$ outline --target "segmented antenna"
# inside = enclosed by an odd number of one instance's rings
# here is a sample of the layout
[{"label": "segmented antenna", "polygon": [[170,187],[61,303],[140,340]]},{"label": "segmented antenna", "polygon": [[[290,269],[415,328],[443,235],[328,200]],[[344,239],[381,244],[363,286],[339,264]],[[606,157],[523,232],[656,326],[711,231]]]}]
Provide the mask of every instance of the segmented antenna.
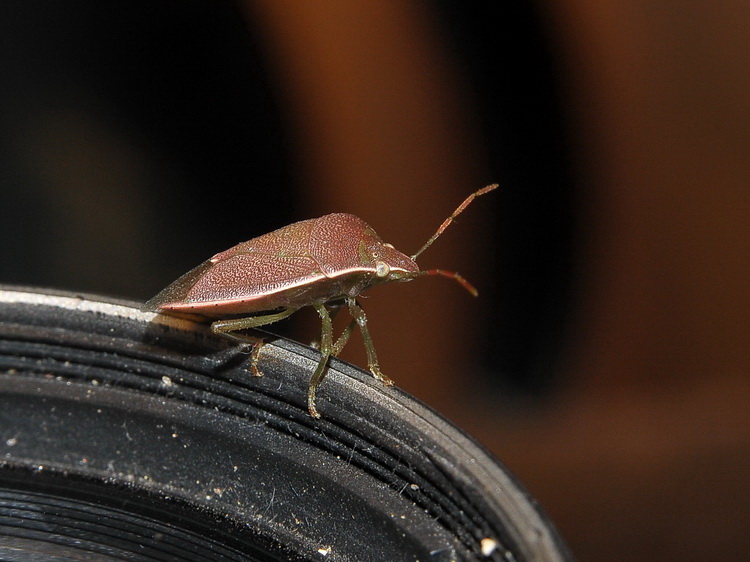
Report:
[{"label": "segmented antenna", "polygon": [[469,195],[459,206],[441,225],[435,233],[415,254],[411,256],[412,260],[416,261],[417,257],[427,249],[443,232],[453,221],[475,198],[494,190],[500,185],[497,184],[491,184]]}]

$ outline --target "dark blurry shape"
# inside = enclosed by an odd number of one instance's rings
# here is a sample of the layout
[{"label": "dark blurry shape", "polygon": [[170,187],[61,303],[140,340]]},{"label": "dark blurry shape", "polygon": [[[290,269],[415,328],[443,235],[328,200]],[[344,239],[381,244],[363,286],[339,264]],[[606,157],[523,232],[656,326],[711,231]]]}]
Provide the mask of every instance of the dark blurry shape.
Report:
[{"label": "dark blurry shape", "polygon": [[567,127],[569,115],[562,99],[564,87],[560,53],[556,51],[552,23],[546,8],[535,2],[489,2],[475,5],[470,8],[459,0],[439,0],[441,22],[472,92],[488,165],[503,187],[495,204],[494,233],[498,254],[486,257],[485,263],[491,266],[490,277],[494,282],[483,294],[491,304],[482,338],[486,364],[490,365],[504,392],[519,392],[523,395],[548,396],[557,389],[558,358],[569,327],[570,305],[579,257],[577,253],[574,179],[570,160],[576,134]]},{"label": "dark blurry shape", "polygon": [[156,1],[110,4],[95,2],[3,2],[0,6],[0,71],[4,77],[0,97],[0,198],[0,257],[3,281],[144,297],[192,263],[195,253],[204,254],[288,222],[292,214],[284,130],[258,42],[233,1],[194,1],[178,2]]}]

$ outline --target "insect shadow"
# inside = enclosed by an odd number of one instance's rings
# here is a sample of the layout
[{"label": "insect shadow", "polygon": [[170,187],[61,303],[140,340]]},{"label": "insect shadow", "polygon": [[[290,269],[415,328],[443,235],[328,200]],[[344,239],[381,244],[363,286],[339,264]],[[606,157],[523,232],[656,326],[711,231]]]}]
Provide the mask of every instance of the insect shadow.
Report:
[{"label": "insect shadow", "polygon": [[[157,313],[154,321],[149,322],[142,338],[144,344],[158,348],[163,353],[164,363],[218,375],[236,369],[247,372],[247,363],[255,347],[250,343],[237,343],[213,332],[205,318],[190,314],[169,314]],[[268,344],[272,344],[285,338],[271,333],[256,329],[252,331],[256,337]],[[183,360],[188,363],[183,365]]]}]

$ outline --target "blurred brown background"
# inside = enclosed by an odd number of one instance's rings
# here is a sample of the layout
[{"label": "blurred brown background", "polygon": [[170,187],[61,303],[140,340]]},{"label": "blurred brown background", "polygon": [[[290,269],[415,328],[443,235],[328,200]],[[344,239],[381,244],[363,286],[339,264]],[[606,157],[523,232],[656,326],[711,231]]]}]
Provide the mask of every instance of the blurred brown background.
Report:
[{"label": "blurred brown background", "polygon": [[[455,284],[434,278],[375,290],[364,303],[384,372],[486,444],[540,500],[580,560],[744,560],[749,549],[750,470],[749,222],[750,72],[749,6],[738,1],[665,3],[642,0],[566,1],[471,6],[457,0],[336,2],[161,0],[104,5],[98,2],[3,2],[0,6],[0,280],[144,299],[217,251],[291,222],[335,211],[357,213],[404,253],[414,253],[468,192],[495,181],[502,189],[477,201],[419,261],[424,266],[457,269],[480,289],[474,301]],[[318,328],[313,314],[271,328],[308,341]],[[360,340],[352,340],[345,358],[364,366]]]}]

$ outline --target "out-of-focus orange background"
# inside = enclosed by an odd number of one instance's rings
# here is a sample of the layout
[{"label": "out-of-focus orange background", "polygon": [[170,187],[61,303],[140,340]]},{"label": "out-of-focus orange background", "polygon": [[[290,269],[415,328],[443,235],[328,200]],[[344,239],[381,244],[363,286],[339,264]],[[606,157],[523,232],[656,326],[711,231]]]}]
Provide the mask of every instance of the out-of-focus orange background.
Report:
[{"label": "out-of-focus orange background", "polygon": [[[397,383],[455,421],[494,452],[538,498],[580,560],[744,560],[749,550],[750,473],[750,212],[750,39],[746,30],[750,7],[736,0],[672,3],[637,0],[559,0],[515,10],[485,9],[482,27],[460,2],[262,0],[254,2],[149,2],[104,9],[96,2],[5,4],[0,8],[4,45],[0,60],[6,79],[0,112],[1,282],[20,282],[143,298],[223,248],[295,220],[341,210],[360,215],[397,248],[413,253],[467,193],[496,180],[502,190],[479,199],[419,261],[425,266],[460,270],[481,289],[475,302],[452,283],[436,279],[380,288],[364,301],[383,368]],[[535,260],[535,255],[512,259],[518,240],[502,226],[498,201],[522,218],[513,230],[541,215],[560,222],[564,267],[537,266],[557,291],[540,295],[539,319],[518,341],[542,340],[536,370],[548,374],[521,391],[492,369],[492,355],[502,357],[522,316],[496,314],[513,304],[488,305],[514,294],[507,266]],[[551,64],[554,88],[534,119],[561,133],[555,150],[540,150],[539,169],[564,159],[563,186],[545,185],[524,206],[516,202],[525,182],[511,155],[514,141],[545,148],[544,127],[504,129],[505,118],[482,119],[494,88],[511,121],[513,91],[530,87],[518,68],[536,76],[540,60]],[[298,339],[316,330],[313,314],[292,329]],[[353,340],[344,357],[364,365],[360,342]],[[476,54],[494,80],[477,81]],[[457,50],[450,26],[463,32],[464,51]],[[516,73],[492,68],[514,61]],[[248,74],[262,67],[260,87]],[[542,44],[547,58],[528,47]],[[529,28],[540,36],[526,43]]]}]

